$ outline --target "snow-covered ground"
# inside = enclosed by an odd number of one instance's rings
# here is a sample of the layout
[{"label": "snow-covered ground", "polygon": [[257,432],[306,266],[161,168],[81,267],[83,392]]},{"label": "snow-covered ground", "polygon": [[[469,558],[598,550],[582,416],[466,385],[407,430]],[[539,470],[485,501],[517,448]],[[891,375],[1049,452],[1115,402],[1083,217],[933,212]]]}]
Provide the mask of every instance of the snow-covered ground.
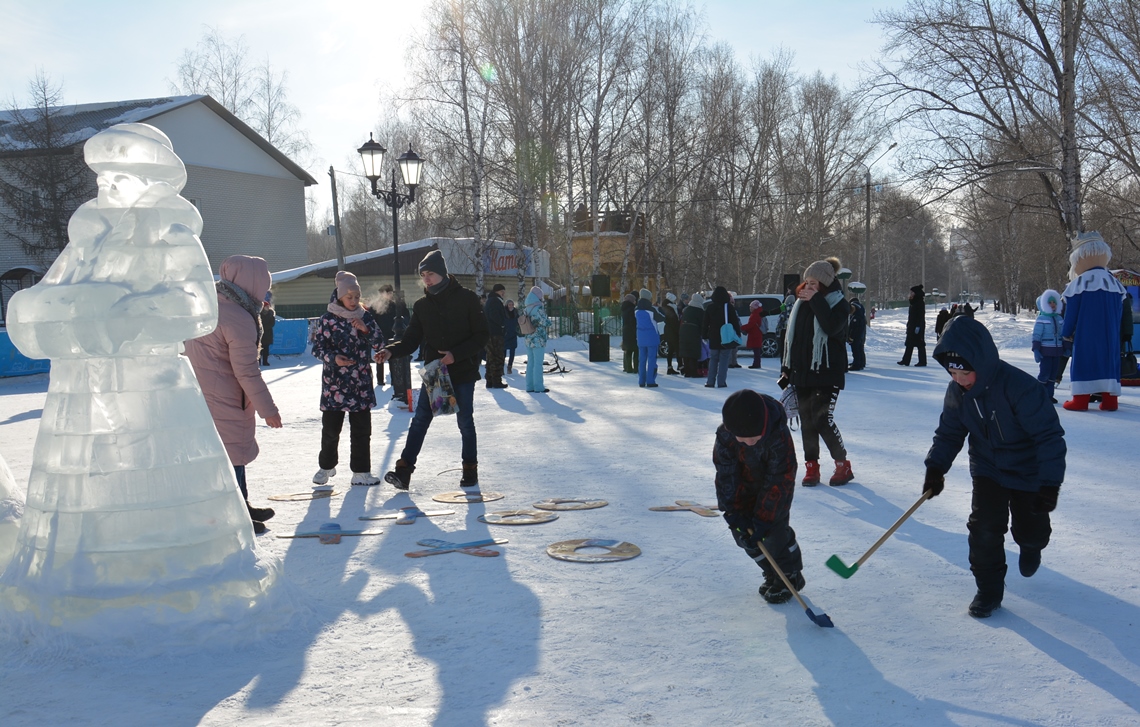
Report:
[{"label": "snow-covered ground", "polygon": [[[734,545],[721,519],[647,509],[682,499],[715,504],[711,448],[725,393],[745,386],[775,394],[775,360],[765,360],[765,370],[730,369],[728,390],[705,389],[701,381],[661,375],[657,390],[639,389],[634,376],[622,374],[618,349],[609,363],[590,363],[584,345],[566,338],[551,343],[571,372],[547,376],[548,396],[522,393],[522,374],[507,375],[511,389],[476,392],[482,488],[506,497],[483,505],[441,505],[430,497],[457,488],[460,438],[452,421],[439,421],[430,432],[409,494],[389,487],[349,488],[343,473],[332,480],[345,495],[311,502],[273,503],[278,513],[259,545],[279,555],[297,611],[288,629],[246,644],[204,643],[193,649],[168,650],[161,633],[142,633],[124,648],[124,634],[109,634],[106,647],[5,642],[0,651],[0,724],[7,725],[614,725],[1121,725],[1140,724],[1140,559],[1136,559],[1138,499],[1135,459],[1140,391],[1125,389],[1119,412],[1061,413],[1069,447],[1068,472],[1041,571],[1026,580],[1011,567],[1003,608],[981,622],[965,614],[975,588],[968,567],[965,523],[971,496],[964,452],[948,477],[945,494],[926,504],[852,577],[845,581],[823,564],[832,553],[851,564],[920,496],[923,464],[948,378],[940,367],[898,368],[905,311],[880,312],[871,329],[867,370],[849,375],[836,412],[857,478],[847,487],[798,488],[791,516],[805,559],[806,598],[837,627],[819,629],[795,602],[770,607],[757,596],[760,570]],[[310,490],[320,440],[319,369],[309,356],[275,358],[265,376],[286,420],[284,429],[258,428],[262,456],[248,468],[252,499]],[[0,449],[21,487],[26,484],[47,376],[0,379]],[[331,521],[356,528],[359,517],[414,504],[426,509],[455,509],[457,514],[401,526],[379,520],[383,534],[330,544],[273,537]],[[565,512],[553,523],[512,527],[484,525],[475,518],[484,512],[523,508],[548,497],[603,498],[607,508]],[[642,548],[641,557],[620,563],[578,564],[551,559],[545,548],[556,541],[593,537],[627,540]],[[981,313],[1008,361],[1035,372],[1028,344],[1033,319]],[[508,537],[500,558],[478,558],[460,554],[407,559],[417,539]],[[396,460],[411,415],[378,408],[373,417],[373,469],[380,474]]]}]

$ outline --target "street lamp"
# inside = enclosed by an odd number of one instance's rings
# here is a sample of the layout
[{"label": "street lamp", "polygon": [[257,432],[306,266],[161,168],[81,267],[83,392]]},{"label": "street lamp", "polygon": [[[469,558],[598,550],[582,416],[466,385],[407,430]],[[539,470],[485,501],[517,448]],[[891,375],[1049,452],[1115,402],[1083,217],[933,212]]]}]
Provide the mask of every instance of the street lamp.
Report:
[{"label": "street lamp", "polygon": [[885,151],[872,162],[867,164],[860,160],[855,159],[856,163],[865,167],[865,238],[864,257],[861,267],[861,271],[864,278],[869,280],[869,275],[871,240],[871,167],[883,158],[891,150],[898,146],[898,142],[892,142]]},{"label": "street lamp", "polygon": [[404,183],[408,190],[407,195],[397,192],[395,170],[391,171],[391,187],[387,190],[379,188],[378,181],[383,173],[383,161],[387,150],[372,138],[371,132],[370,139],[358,149],[365,169],[365,177],[370,181],[372,195],[382,201],[392,210],[394,289],[400,291],[400,278],[398,236],[398,211],[404,204],[413,202],[424,162],[411,148],[397,159]]}]

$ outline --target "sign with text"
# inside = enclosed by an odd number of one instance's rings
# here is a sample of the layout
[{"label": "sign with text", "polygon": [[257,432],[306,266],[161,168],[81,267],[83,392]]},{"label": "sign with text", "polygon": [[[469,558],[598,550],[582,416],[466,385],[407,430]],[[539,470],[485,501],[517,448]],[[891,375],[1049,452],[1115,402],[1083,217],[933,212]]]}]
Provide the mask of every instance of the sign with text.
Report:
[{"label": "sign with text", "polygon": [[[485,274],[493,276],[509,276],[516,275],[519,268],[519,252],[514,248],[491,247],[484,253],[484,268]],[[529,277],[535,277],[533,254],[532,249],[524,249],[521,254],[523,259],[522,267],[524,276]]]}]

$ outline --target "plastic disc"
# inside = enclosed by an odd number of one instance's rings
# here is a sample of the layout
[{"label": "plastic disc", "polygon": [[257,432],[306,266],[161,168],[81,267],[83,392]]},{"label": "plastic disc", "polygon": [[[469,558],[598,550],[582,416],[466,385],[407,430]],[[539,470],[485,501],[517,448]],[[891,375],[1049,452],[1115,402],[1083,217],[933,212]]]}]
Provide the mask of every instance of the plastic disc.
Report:
[{"label": "plastic disc", "polygon": [[559,515],[549,512],[526,510],[505,510],[486,513],[479,516],[478,520],[487,524],[506,525],[525,525],[549,522],[557,519]]},{"label": "plastic disc", "polygon": [[493,501],[503,499],[504,495],[500,493],[490,492],[484,492],[476,490],[471,492],[459,491],[448,492],[439,494],[432,497],[433,501],[448,503],[473,503]]},{"label": "plastic disc", "polygon": [[[574,539],[555,543],[547,547],[547,554],[557,559],[573,562],[594,563],[629,560],[641,554],[640,548],[632,543],[623,541],[600,539]],[[588,547],[603,548],[609,552],[603,554],[593,553],[578,553],[579,549]]]},{"label": "plastic disc", "polygon": [[543,510],[562,511],[595,509],[608,505],[608,502],[604,500],[596,500],[561,498],[552,498],[533,503],[533,507]]}]

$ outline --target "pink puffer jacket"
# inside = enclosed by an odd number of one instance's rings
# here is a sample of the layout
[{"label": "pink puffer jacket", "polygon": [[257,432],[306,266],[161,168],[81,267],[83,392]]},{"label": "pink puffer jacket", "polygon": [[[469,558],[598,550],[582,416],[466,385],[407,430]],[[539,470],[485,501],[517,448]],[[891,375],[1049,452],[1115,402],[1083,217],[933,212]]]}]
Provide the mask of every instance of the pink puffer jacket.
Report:
[{"label": "pink puffer jacket", "polygon": [[[253,461],[259,452],[255,437],[255,412],[263,418],[276,416],[279,412],[263,379],[258,365],[257,328],[253,316],[239,305],[219,294],[218,326],[211,334],[185,342],[185,351],[190,360],[212,416],[232,464],[242,466]],[[267,262],[261,258],[240,255],[227,258],[220,267],[220,277],[235,284],[260,303],[272,284]]]}]

